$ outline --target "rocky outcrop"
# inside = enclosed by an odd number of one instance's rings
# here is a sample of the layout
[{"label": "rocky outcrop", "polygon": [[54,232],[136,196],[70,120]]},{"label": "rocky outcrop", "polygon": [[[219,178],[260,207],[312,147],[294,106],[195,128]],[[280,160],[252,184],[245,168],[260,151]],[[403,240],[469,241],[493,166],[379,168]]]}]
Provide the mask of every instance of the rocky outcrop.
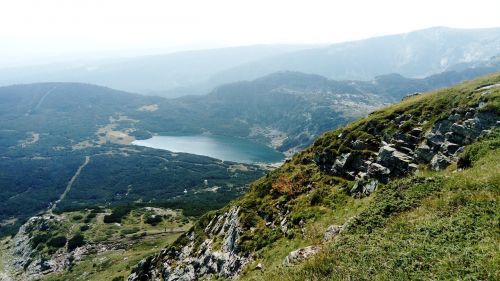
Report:
[{"label": "rocky outcrop", "polygon": [[12,270],[22,275],[24,279],[30,280],[39,278],[39,277],[49,273],[61,271],[68,265],[68,261],[61,257],[63,251],[56,252],[53,259],[44,259],[38,256],[35,249],[33,249],[31,241],[32,238],[30,234],[34,231],[45,231],[49,229],[51,225],[59,220],[57,216],[51,215],[44,215],[30,218],[26,223],[21,226],[18,232],[13,239],[13,246],[10,253],[11,259],[9,263]]},{"label": "rocky outcrop", "polygon": [[73,263],[81,260],[86,256],[90,254],[101,253],[113,250],[124,249],[128,246],[120,242],[109,242],[87,243],[70,251],[64,246],[49,254],[42,255],[39,250],[33,247],[33,233],[38,232],[49,232],[52,228],[56,228],[64,219],[58,215],[48,213],[43,215],[32,217],[24,224],[20,228],[18,232],[12,239],[12,246],[8,255],[9,257],[6,262],[6,266],[9,268],[9,272],[16,276],[15,280],[37,280],[49,274],[60,272],[69,268]]},{"label": "rocky outcrop", "polygon": [[[364,140],[358,139],[351,141],[348,151],[334,157],[326,152],[316,156],[314,160],[320,168],[335,176],[339,176],[355,182],[350,190],[351,194],[358,196],[366,196],[375,190],[379,182],[386,183],[392,178],[403,177],[416,171],[420,165],[427,165],[434,170],[441,170],[446,168],[452,163],[457,161],[460,153],[464,150],[464,146],[469,144],[483,134],[488,134],[492,128],[500,127],[499,117],[496,113],[480,110],[485,104],[479,103],[478,107],[462,108],[454,108],[446,119],[439,120],[425,133],[421,127],[425,122],[409,130],[400,130],[389,136],[381,134],[367,124],[367,131],[373,131],[380,136],[381,140],[377,141],[373,139]],[[401,115],[394,118],[394,123],[401,128],[411,116]],[[338,136],[339,140],[344,137],[343,132]]]},{"label": "rocky outcrop", "polygon": [[214,217],[208,224],[204,230],[205,239],[197,246],[200,237],[196,237],[197,234],[193,231],[186,234],[187,242],[179,248],[174,247],[164,250],[158,255],[142,260],[133,270],[128,279],[129,281],[142,280],[165,280],[172,281],[177,280],[181,281],[196,280],[201,277],[213,275],[217,278],[231,278],[237,275],[244,265],[251,261],[251,258],[240,254],[238,241],[241,231],[239,220],[239,207],[232,207],[230,210],[221,215]]}]

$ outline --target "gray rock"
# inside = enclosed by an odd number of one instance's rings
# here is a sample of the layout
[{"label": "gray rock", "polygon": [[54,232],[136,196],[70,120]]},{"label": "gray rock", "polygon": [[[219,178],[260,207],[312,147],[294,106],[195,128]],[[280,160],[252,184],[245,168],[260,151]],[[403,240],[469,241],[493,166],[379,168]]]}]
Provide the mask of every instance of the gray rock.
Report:
[{"label": "gray rock", "polygon": [[451,129],[450,127],[451,132],[464,136],[467,136],[469,134],[469,130],[463,125],[462,124],[454,123],[453,125],[452,123]]},{"label": "gray rock", "polygon": [[381,165],[382,164],[375,163],[371,163],[368,167],[368,168],[367,172],[368,176],[375,178],[381,181],[382,182],[387,182],[389,178],[390,173],[390,169]]},{"label": "gray rock", "polygon": [[451,162],[450,159],[441,153],[440,152],[435,155],[434,156],[431,161],[431,168],[437,171],[444,169],[449,166]]},{"label": "gray rock", "polygon": [[298,249],[293,251],[289,253],[285,259],[284,258],[283,264],[287,266],[291,266],[300,262],[319,252],[320,248],[321,247],[315,246],[309,246],[307,247]]},{"label": "gray rock", "polygon": [[469,144],[470,142],[470,141],[466,136],[462,135],[452,132],[447,132],[445,135],[446,142],[447,141],[463,145],[464,144]]},{"label": "gray rock", "polygon": [[349,153],[345,153],[339,156],[335,161],[331,169],[331,174],[339,176],[344,176],[350,179],[354,179],[356,175],[359,171],[365,171],[367,169],[365,155],[356,151],[354,151]]},{"label": "gray rock", "polygon": [[422,143],[415,149],[414,154],[417,161],[421,163],[429,163],[434,155],[433,151],[432,150],[427,144],[423,143]]},{"label": "gray rock", "polygon": [[338,225],[331,225],[325,230],[323,241],[326,242],[330,241],[335,237],[342,231],[343,227],[344,226]]},{"label": "gray rock", "polygon": [[391,176],[403,176],[407,174],[413,170],[413,167],[409,165],[414,161],[412,157],[404,153],[397,150],[391,146],[383,146],[379,151],[377,162],[382,165],[389,168],[391,172]]},{"label": "gray rock", "polygon": [[425,136],[426,139],[428,144],[431,146],[440,146],[441,144],[445,139],[444,135],[439,131],[434,131],[427,133]]},{"label": "gray rock", "polygon": [[[239,216],[240,208],[235,206],[225,213],[215,217],[210,221],[204,231],[208,238],[195,250],[195,236],[194,232],[186,234],[188,241],[180,250],[173,248],[163,251],[158,255],[139,263],[128,278],[129,281],[150,280],[161,280],[172,281],[177,280],[188,281],[201,279],[206,276],[211,274],[223,279],[235,277],[239,272],[252,259],[240,255],[238,242],[241,231],[239,221]],[[220,249],[214,249],[212,246],[215,239],[222,241]]]},{"label": "gray rock", "polygon": [[460,145],[446,141],[441,145],[441,151],[446,155],[453,155],[460,147]]},{"label": "gray rock", "polygon": [[351,157],[351,153],[344,153],[335,159],[334,163],[331,170],[332,170],[333,173],[338,175],[342,174],[348,162],[350,157]]},{"label": "gray rock", "polygon": [[373,179],[372,180],[364,181],[356,181],[353,187],[350,191],[351,194],[362,195],[368,195],[372,193],[376,188],[378,181]]}]

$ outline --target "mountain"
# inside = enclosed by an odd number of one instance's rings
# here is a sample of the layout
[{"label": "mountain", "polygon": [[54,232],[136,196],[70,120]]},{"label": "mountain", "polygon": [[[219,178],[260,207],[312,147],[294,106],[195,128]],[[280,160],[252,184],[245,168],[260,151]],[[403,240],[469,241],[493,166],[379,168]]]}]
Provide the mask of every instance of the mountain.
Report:
[{"label": "mountain", "polygon": [[358,280],[385,279],[410,280],[435,279],[468,279],[492,280],[498,275],[496,240],[498,236],[500,171],[500,74],[495,74],[449,88],[408,97],[401,102],[379,110],[344,127],[325,133],[310,146],[280,167],[253,183],[247,193],[224,208],[206,214],[187,232],[166,248],[138,263],[127,280],[197,280],[203,278],[253,280],[333,280],[354,279]]},{"label": "mountain", "polygon": [[456,29],[440,27],[436,27],[403,34],[385,36],[350,42],[335,44],[325,47],[313,48],[280,55],[252,62],[232,68],[211,77],[215,84],[240,80],[253,79],[273,72],[285,70],[316,74],[338,80],[370,80],[379,75],[393,72],[413,78],[420,78],[452,69],[455,65],[487,60],[500,54],[500,28],[482,29]]},{"label": "mountain", "polygon": [[[500,63],[495,61],[483,66],[456,71],[446,72],[420,79],[409,79],[396,74],[378,76],[372,81],[357,81],[351,80],[343,81],[331,80],[321,76],[294,72],[279,72],[250,81],[238,82],[220,86],[206,96],[184,97],[174,100],[182,104],[185,115],[177,127],[188,128],[201,133],[225,134],[257,139],[281,151],[291,154],[298,149],[306,147],[323,132],[334,129],[343,124],[363,116],[384,104],[396,102],[407,95],[452,85],[462,81],[500,70]],[[176,116],[162,109],[160,104],[160,109],[152,114],[155,120],[175,120]],[[193,116],[198,117],[200,121],[192,122]],[[195,126],[185,124],[182,120],[186,120]]]},{"label": "mountain", "polygon": [[79,61],[38,66],[0,69],[0,85],[5,85],[25,83],[51,82],[55,81],[64,82],[78,82],[102,85],[126,91],[167,96],[172,97],[188,94],[203,94],[207,92],[214,86],[213,84],[205,85],[208,78],[215,73],[252,61],[305,48],[307,46],[281,45],[258,45],[252,46],[237,47],[179,52],[162,55],[154,55],[119,59]]},{"label": "mountain", "polygon": [[377,76],[389,73],[398,73],[409,78],[420,78],[450,70],[462,70],[465,66],[480,63],[500,54],[500,28],[482,29],[457,29],[438,27],[401,34],[384,36],[326,46],[296,45],[262,45],[191,51],[168,54],[130,58],[71,62],[42,66],[0,69],[0,85],[41,82],[76,82],[96,84],[131,92],[169,97],[175,97],[194,94],[198,95],[205,94],[218,85],[245,80],[252,80],[279,71],[290,71],[321,75],[333,80],[372,80]]}]

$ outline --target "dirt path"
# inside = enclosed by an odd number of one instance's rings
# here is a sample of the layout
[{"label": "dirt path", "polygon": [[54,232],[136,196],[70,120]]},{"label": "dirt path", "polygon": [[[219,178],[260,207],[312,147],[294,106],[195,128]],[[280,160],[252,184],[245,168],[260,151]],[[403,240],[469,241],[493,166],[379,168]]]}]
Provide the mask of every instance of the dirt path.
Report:
[{"label": "dirt path", "polygon": [[80,174],[82,170],[90,161],[90,156],[85,156],[85,160],[83,164],[78,168],[76,172],[68,183],[66,188],[59,198],[52,206],[49,210],[50,213],[56,206],[59,202],[63,200],[69,191],[70,191],[73,184]]},{"label": "dirt path", "polygon": [[40,106],[48,95],[54,91],[57,87],[58,86],[54,86],[54,87],[47,91],[40,99],[36,105],[32,110],[28,111],[27,115],[29,115],[36,111]]}]

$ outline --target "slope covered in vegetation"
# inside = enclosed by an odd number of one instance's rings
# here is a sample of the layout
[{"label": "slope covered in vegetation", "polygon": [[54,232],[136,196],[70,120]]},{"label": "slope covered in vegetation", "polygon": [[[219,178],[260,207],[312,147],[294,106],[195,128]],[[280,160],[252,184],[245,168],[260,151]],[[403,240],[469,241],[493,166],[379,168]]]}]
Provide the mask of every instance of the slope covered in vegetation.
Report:
[{"label": "slope covered in vegetation", "polygon": [[296,155],[281,167],[253,183],[248,193],[221,210],[207,214],[196,223],[192,229],[160,253],[141,261],[132,271],[129,280],[148,280],[156,278],[175,280],[182,277],[190,281],[202,277],[229,278],[238,276],[244,280],[271,280],[416,279],[497,279],[500,273],[498,244],[499,240],[500,152],[500,75],[496,74],[446,89],[410,97],[337,130],[322,135],[311,147]]}]

